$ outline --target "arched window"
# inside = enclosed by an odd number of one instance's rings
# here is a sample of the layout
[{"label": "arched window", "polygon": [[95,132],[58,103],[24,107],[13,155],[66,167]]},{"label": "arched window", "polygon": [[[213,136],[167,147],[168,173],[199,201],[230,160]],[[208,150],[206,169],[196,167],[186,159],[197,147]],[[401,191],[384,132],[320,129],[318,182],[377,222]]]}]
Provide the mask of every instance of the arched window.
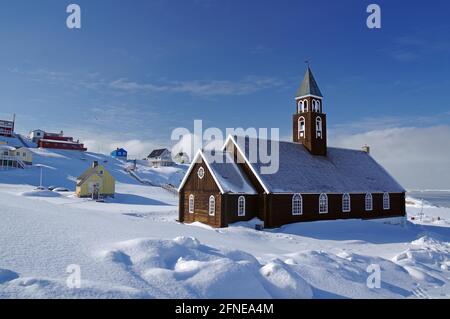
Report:
[{"label": "arched window", "polygon": [[351,210],[351,198],[349,194],[348,193],[344,193],[342,199],[342,211],[345,212],[350,212]]},{"label": "arched window", "polygon": [[368,211],[372,211],[373,209],[373,199],[372,194],[368,193],[367,193],[365,197],[365,210]]},{"label": "arched window", "polygon": [[303,215],[303,205],[302,196],[299,194],[295,194],[292,199],[292,215],[296,216]]},{"label": "arched window", "polygon": [[305,123],[305,119],[304,117],[300,117],[298,121],[299,138],[303,138],[306,137]]},{"label": "arched window", "polygon": [[246,214],[246,205],[245,198],[244,196],[240,196],[238,199],[238,216],[240,217],[244,217]]},{"label": "arched window", "polygon": [[298,113],[304,112],[304,105],[303,101],[299,101],[298,104]]},{"label": "arched window", "polygon": [[195,202],[194,195],[191,194],[189,197],[189,213],[193,214],[194,212],[194,206]]},{"label": "arched window", "polygon": [[320,100],[317,100],[316,105],[317,112],[321,113],[321,104]]},{"label": "arched window", "polygon": [[328,213],[328,198],[326,194],[321,194],[319,198],[319,212],[320,214],[324,214]]},{"label": "arched window", "polygon": [[322,121],[321,117],[317,117],[316,120],[316,138],[321,138],[323,137],[322,130]]},{"label": "arched window", "polygon": [[216,210],[215,203],[215,198],[212,194],[209,199],[209,214],[210,216],[214,216],[215,214],[215,208]]},{"label": "arched window", "polygon": [[308,105],[308,100],[303,100],[304,112],[308,112],[308,108],[309,110]]},{"label": "arched window", "polygon": [[390,197],[389,193],[385,192],[383,195],[383,209],[385,210],[389,210],[390,208]]}]

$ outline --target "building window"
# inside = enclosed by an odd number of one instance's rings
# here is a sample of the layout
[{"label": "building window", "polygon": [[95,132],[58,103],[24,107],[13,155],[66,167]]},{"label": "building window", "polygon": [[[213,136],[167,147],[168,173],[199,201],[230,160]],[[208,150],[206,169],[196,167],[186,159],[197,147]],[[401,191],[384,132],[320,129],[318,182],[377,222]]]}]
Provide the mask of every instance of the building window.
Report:
[{"label": "building window", "polygon": [[298,104],[298,113],[304,112],[304,106],[303,101],[299,101]]},{"label": "building window", "polygon": [[304,117],[300,117],[298,121],[299,138],[304,138],[306,137],[305,124],[305,119]]},{"label": "building window", "polygon": [[199,179],[203,179],[205,174],[204,168],[202,167],[201,166],[198,170],[198,175]]},{"label": "building window", "polygon": [[308,112],[308,100],[303,100],[303,112]]},{"label": "building window", "polygon": [[209,214],[210,216],[214,216],[215,214],[215,198],[212,194],[209,199]]},{"label": "building window", "polygon": [[320,214],[324,214],[328,213],[328,198],[326,194],[321,194],[319,198],[319,212]]},{"label": "building window", "polygon": [[349,194],[347,193],[345,194],[343,194],[342,201],[342,211],[345,212],[350,212],[351,210],[351,198]]},{"label": "building window", "polygon": [[317,112],[321,113],[321,104],[320,100],[317,100],[316,103],[316,108]]},{"label": "building window", "polygon": [[292,215],[297,216],[302,215],[303,213],[303,207],[302,196],[299,194],[295,194],[292,199]]},{"label": "building window", "polygon": [[373,199],[372,194],[368,193],[367,193],[365,197],[365,210],[368,211],[372,211],[373,209]]},{"label": "building window", "polygon": [[194,195],[191,194],[189,197],[189,213],[193,214],[194,212]]},{"label": "building window", "polygon": [[244,217],[246,214],[245,209],[246,211],[246,203],[245,198],[244,196],[240,196],[238,199],[238,216],[240,217]]},{"label": "building window", "polygon": [[390,210],[390,197],[389,193],[384,193],[383,196],[383,209],[386,210]]},{"label": "building window", "polygon": [[317,117],[316,120],[316,138],[322,138],[323,134],[322,133],[322,121],[321,117]]}]

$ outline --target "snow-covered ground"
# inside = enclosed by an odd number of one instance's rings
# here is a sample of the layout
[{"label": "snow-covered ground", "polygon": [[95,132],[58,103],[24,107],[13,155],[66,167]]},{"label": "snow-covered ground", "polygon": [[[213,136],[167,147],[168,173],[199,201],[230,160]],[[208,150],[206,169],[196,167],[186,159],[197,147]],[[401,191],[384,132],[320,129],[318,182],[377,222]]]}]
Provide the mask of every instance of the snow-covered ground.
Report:
[{"label": "snow-covered ground", "polygon": [[[291,224],[276,230],[255,231],[252,222],[236,224],[226,229],[213,229],[201,224],[187,225],[177,223],[177,196],[161,188],[143,185],[123,171],[126,164],[100,155],[36,150],[36,162],[47,166],[44,170],[44,184],[65,187],[72,191],[64,193],[38,192],[33,190],[39,179],[39,169],[0,171],[0,298],[208,298],[450,298],[450,209],[423,205],[423,217],[421,203],[412,199],[408,200],[409,221],[402,225],[391,225],[376,221],[339,221]],[[115,199],[99,203],[73,197],[74,179],[94,158],[104,163],[117,179],[117,195]],[[161,171],[146,168],[137,171],[154,184],[175,183],[181,173],[175,169]],[[367,281],[371,273],[366,271],[370,265],[381,268],[381,288],[368,288]],[[81,288],[69,288],[66,281],[74,277],[66,270],[73,270],[73,264],[80,267]]]}]

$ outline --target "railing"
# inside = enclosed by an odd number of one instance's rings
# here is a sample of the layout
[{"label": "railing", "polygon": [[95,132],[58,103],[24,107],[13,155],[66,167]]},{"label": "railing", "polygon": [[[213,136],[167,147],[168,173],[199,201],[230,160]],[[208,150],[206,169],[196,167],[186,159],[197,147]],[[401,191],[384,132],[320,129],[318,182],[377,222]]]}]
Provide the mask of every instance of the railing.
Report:
[{"label": "railing", "polygon": [[26,164],[21,160],[15,156],[4,155],[0,155],[0,167],[15,167],[24,169],[26,166]]}]

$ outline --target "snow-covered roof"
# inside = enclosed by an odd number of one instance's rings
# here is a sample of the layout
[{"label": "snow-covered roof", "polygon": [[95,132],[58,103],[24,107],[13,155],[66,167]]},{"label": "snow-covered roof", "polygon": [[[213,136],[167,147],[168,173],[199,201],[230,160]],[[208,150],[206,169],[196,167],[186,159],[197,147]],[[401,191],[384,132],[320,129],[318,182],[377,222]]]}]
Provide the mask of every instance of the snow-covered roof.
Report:
[{"label": "snow-covered roof", "polygon": [[82,145],[81,143],[72,141],[58,140],[46,139],[42,139],[39,141],[44,142],[54,143],[65,144],[78,145]]},{"label": "snow-covered roof", "polygon": [[169,150],[167,149],[157,149],[153,150],[149,155],[148,158],[156,158],[162,156],[165,152],[169,152]]},{"label": "snow-covered roof", "polygon": [[[225,193],[248,194],[258,194],[244,173],[234,161],[231,155],[226,152],[217,151],[213,154],[209,153],[204,153],[204,157],[208,162],[210,168],[220,184],[222,188]],[[214,160],[220,158],[220,160]]]},{"label": "snow-covered roof", "polygon": [[314,156],[301,144],[289,142],[279,142],[279,168],[276,173],[267,175],[261,174],[261,168],[269,165],[261,162],[259,152],[259,142],[266,143],[269,155],[272,141],[256,139],[234,137],[233,140],[245,154],[247,160],[252,160],[249,153],[250,144],[256,145],[256,154],[253,154],[255,159],[251,165],[265,189],[272,193],[358,193],[405,192],[404,188],[381,166],[367,153],[362,151],[329,147],[327,156]]},{"label": "snow-covered roof", "polygon": [[0,145],[0,150],[5,151],[12,151],[16,150],[16,148],[8,145]]},{"label": "snow-covered roof", "polygon": [[207,152],[205,153],[199,151],[192,162],[190,167],[180,185],[178,190],[181,191],[192,171],[196,163],[203,161],[210,171],[222,194],[223,193],[246,194],[258,194],[246,176],[235,162],[229,153],[217,151],[213,154]]}]

